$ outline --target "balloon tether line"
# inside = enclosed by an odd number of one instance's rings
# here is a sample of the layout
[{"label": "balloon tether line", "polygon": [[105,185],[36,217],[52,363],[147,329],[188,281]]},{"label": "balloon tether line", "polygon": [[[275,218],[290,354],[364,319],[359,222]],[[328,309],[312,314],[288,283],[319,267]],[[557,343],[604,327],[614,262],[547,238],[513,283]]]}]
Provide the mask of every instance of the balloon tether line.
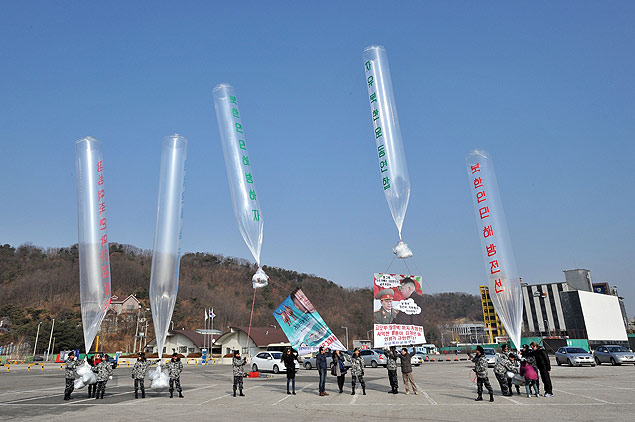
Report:
[{"label": "balloon tether line", "polygon": [[249,354],[249,347],[250,333],[252,322],[253,313],[255,301],[256,290],[254,287],[254,292],[253,296],[252,303],[250,318],[248,330],[247,349],[247,354]]},{"label": "balloon tether line", "polygon": [[393,263],[396,257],[395,255],[392,259],[385,272],[388,273],[389,269]]}]

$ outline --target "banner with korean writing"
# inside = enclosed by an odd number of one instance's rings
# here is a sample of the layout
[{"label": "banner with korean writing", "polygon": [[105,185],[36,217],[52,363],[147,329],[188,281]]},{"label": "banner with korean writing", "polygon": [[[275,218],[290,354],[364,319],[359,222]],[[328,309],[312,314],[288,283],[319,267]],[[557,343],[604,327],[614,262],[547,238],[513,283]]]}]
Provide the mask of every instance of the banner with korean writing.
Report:
[{"label": "banner with korean writing", "polygon": [[275,309],[273,315],[287,337],[290,343],[300,354],[304,354],[314,352],[318,350],[320,346],[329,348],[333,350],[346,350],[345,346],[337,338],[326,324],[305,294],[300,289],[296,289]]},{"label": "banner with korean writing", "polygon": [[466,156],[466,166],[468,175],[470,192],[474,207],[481,252],[484,260],[486,277],[490,296],[495,309],[505,329],[516,347],[520,347],[523,306],[523,299],[520,281],[516,266],[493,164],[489,155],[486,151],[475,150]]},{"label": "banner with korean writing", "polygon": [[373,287],[374,299],[373,303],[374,337],[374,347],[381,347],[422,344],[426,343],[423,325],[423,314],[424,310],[421,286],[422,276],[411,275],[375,273]]},{"label": "banner with korean writing", "polygon": [[108,224],[106,214],[106,194],[102,153],[102,143],[90,136],[76,142],[77,197],[78,209],[78,239],[80,282],[80,301],[85,347],[87,353],[90,349],[111,301],[111,283],[108,236],[107,232]]}]

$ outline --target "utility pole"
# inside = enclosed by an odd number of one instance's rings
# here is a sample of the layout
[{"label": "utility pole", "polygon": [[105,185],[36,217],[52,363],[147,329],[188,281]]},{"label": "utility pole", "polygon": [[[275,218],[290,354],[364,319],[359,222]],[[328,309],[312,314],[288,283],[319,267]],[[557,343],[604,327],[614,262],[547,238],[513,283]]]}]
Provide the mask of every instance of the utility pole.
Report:
[{"label": "utility pole", "polygon": [[54,328],[55,320],[54,318],[52,321],[52,325],[50,335],[49,342],[47,350],[47,357],[46,359],[48,362],[50,353],[51,346],[52,336]]},{"label": "utility pole", "polygon": [[33,353],[33,357],[35,357],[36,349],[39,335],[40,327],[42,323],[42,321],[40,321],[37,328],[36,338],[35,341]]},{"label": "utility pole", "polygon": [[349,344],[348,331],[348,327],[343,326],[340,328],[344,328],[346,332],[346,347],[348,351],[349,348]]}]

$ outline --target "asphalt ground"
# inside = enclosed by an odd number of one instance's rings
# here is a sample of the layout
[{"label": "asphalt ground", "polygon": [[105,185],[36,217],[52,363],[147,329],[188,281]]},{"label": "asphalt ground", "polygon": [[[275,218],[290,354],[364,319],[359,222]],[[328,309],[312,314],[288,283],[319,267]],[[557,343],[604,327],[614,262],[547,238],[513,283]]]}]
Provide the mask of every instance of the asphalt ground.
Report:
[{"label": "asphalt ground", "polygon": [[102,400],[88,399],[86,388],[74,391],[72,401],[63,401],[64,377],[59,365],[48,364],[43,371],[34,365],[28,373],[25,365],[12,365],[10,371],[0,366],[0,420],[59,421],[143,421],[223,419],[248,421],[315,420],[349,420],[359,418],[378,420],[493,421],[537,420],[614,421],[635,420],[635,366],[553,367],[552,374],[555,398],[517,396],[503,398],[491,369],[489,378],[495,390],[495,402],[475,402],[476,388],[469,362],[430,362],[414,368],[414,377],[420,390],[418,395],[405,395],[399,372],[400,395],[387,394],[388,384],[386,368],[366,368],[367,395],[351,395],[350,376],[346,378],[345,393],[337,394],[336,378],[329,375],[327,381],[328,397],[318,397],[318,371],[300,369],[296,377],[296,396],[286,394],[286,374],[265,374],[264,378],[244,379],[245,397],[232,397],[232,375],[230,366],[186,366],[181,377],[184,398],[170,398],[167,391],[154,391],[148,388],[146,399],[134,399],[130,367],[117,368]]}]

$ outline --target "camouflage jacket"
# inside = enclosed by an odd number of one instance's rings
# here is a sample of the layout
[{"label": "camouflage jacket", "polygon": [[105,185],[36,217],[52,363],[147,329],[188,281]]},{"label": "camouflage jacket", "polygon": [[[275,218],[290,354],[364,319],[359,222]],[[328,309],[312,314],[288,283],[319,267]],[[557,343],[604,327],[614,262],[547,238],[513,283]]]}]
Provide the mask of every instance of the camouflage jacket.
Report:
[{"label": "camouflage jacket", "polygon": [[106,381],[107,381],[110,375],[112,374],[113,370],[112,363],[108,362],[104,360],[99,363],[99,364],[94,367],[97,368],[97,381],[101,382]]},{"label": "camouflage jacket", "polygon": [[397,368],[397,361],[398,355],[396,351],[393,352],[388,349],[384,349],[384,353],[387,359],[387,369],[390,370],[396,370]]},{"label": "camouflage jacket", "polygon": [[497,356],[494,368],[494,373],[497,375],[505,375],[509,371],[514,373],[518,372],[513,363],[509,359],[507,355],[502,353]]},{"label": "camouflage jacket", "polygon": [[77,378],[77,374],[76,372],[77,368],[84,364],[84,360],[82,359],[76,359],[70,360],[70,359],[66,361],[65,372],[64,370],[65,376],[65,378],[72,379],[73,379]]},{"label": "camouflage jacket", "polygon": [[232,367],[233,375],[236,376],[244,376],[245,372],[244,369],[244,365],[246,365],[246,361],[242,357],[238,357],[234,356],[232,359]]},{"label": "camouflage jacket", "polygon": [[479,355],[475,355],[472,359],[472,363],[473,361],[475,364],[475,368],[474,368],[478,378],[486,378],[489,376],[487,375],[488,365],[487,359],[483,354]]},{"label": "camouflage jacket", "polygon": [[356,356],[352,356],[351,358],[350,356],[351,370],[351,375],[354,376],[363,376],[364,374],[364,361],[362,357],[360,356],[354,357]]},{"label": "camouflage jacket", "polygon": [[171,358],[165,365],[168,371],[169,377],[172,379],[178,379],[183,369],[183,365],[179,357],[175,362]]},{"label": "camouflage jacket", "polygon": [[149,367],[154,363],[150,361],[138,359],[135,363],[132,370],[132,378],[135,379],[144,379],[146,376],[147,371]]}]

